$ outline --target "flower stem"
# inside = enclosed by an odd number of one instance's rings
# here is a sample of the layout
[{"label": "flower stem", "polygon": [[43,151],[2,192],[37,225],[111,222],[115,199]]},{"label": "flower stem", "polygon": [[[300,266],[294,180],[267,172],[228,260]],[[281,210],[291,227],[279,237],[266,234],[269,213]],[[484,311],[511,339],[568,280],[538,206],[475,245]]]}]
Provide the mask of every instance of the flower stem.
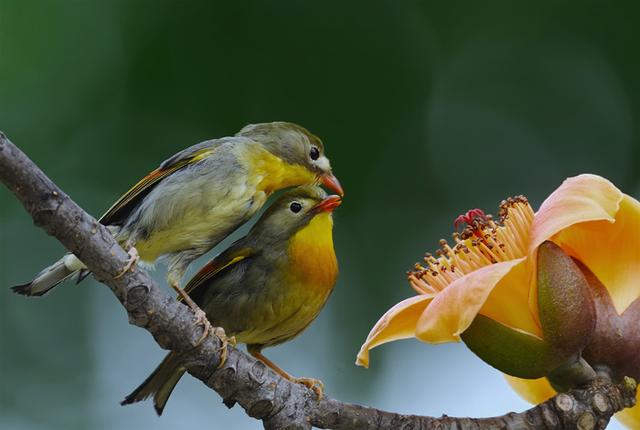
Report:
[{"label": "flower stem", "polygon": [[597,376],[595,370],[580,356],[578,355],[573,357],[562,365],[550,372],[547,377],[554,389],[559,392],[565,392],[573,388],[586,385],[593,381]]}]

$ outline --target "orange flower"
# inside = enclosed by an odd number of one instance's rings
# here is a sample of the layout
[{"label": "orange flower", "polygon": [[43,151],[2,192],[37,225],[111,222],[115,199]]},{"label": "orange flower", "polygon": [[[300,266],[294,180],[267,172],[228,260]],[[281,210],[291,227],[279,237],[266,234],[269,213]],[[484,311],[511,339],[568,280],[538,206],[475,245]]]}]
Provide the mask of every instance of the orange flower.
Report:
[{"label": "orange flower", "polygon": [[[394,340],[414,337],[429,343],[458,342],[479,314],[531,339],[544,340],[538,305],[537,259],[540,245],[550,240],[584,266],[604,285],[617,314],[621,315],[640,295],[640,202],[618,190],[610,181],[598,176],[585,174],[567,180],[545,200],[535,214],[525,197],[510,199],[501,204],[498,222],[478,209],[456,219],[456,224],[464,222],[468,225],[461,234],[454,233],[452,246],[442,239],[436,256],[427,254],[423,265],[418,265],[408,275],[410,284],[418,294],[397,304],[384,314],[372,329],[357,357],[356,364],[368,367],[370,349]],[[527,398],[536,402],[554,394],[547,382],[511,378],[512,386]]]}]

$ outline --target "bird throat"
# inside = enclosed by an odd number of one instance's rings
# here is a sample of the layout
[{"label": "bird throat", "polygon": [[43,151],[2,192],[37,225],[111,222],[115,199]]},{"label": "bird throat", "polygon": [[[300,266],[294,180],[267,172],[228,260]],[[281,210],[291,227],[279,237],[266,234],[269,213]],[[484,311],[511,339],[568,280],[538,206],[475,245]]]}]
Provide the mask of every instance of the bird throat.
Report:
[{"label": "bird throat", "polygon": [[333,288],[338,272],[338,266],[333,244],[332,231],[333,221],[330,213],[326,212],[317,215],[303,228],[296,233],[291,239],[288,251],[294,276],[305,284],[315,288],[328,289]]}]

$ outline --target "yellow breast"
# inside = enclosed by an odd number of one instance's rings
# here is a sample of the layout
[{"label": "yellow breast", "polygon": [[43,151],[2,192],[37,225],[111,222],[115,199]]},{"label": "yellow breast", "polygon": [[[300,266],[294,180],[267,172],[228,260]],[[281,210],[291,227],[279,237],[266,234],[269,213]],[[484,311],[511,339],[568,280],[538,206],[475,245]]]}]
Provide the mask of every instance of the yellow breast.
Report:
[{"label": "yellow breast", "polygon": [[333,289],[338,273],[338,266],[333,244],[332,231],[333,221],[330,213],[323,213],[316,216],[303,228],[296,233],[291,239],[288,252],[292,267],[292,275],[309,288]]},{"label": "yellow breast", "polygon": [[242,332],[234,334],[240,342],[260,344],[270,346],[283,342],[294,337],[307,327],[318,316],[335,284],[338,272],[337,260],[334,252],[332,236],[332,219],[330,214],[324,213],[316,216],[290,239],[287,250],[289,260],[285,268],[286,274],[284,278],[267,284],[267,288],[262,290],[262,295],[243,315],[253,321],[253,325]]}]

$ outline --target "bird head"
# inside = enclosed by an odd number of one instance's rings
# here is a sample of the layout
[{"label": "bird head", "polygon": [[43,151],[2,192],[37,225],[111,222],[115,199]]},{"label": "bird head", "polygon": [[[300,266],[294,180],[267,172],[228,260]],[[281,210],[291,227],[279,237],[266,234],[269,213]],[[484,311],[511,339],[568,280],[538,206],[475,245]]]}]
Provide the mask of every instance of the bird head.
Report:
[{"label": "bird head", "polygon": [[315,220],[321,219],[324,223],[320,226],[318,234],[331,235],[332,229],[332,211],[342,203],[342,198],[337,195],[328,195],[320,186],[306,185],[294,188],[282,194],[265,212],[252,229],[252,233],[258,233],[264,240],[285,240],[293,236],[298,232],[308,226]]},{"label": "bird head", "polygon": [[236,135],[249,138],[263,145],[269,152],[288,163],[301,166],[315,175],[317,183],[321,183],[328,188],[343,196],[344,192],[337,178],[333,175],[329,159],[325,155],[322,141],[303,127],[289,122],[273,122],[246,125]]}]

